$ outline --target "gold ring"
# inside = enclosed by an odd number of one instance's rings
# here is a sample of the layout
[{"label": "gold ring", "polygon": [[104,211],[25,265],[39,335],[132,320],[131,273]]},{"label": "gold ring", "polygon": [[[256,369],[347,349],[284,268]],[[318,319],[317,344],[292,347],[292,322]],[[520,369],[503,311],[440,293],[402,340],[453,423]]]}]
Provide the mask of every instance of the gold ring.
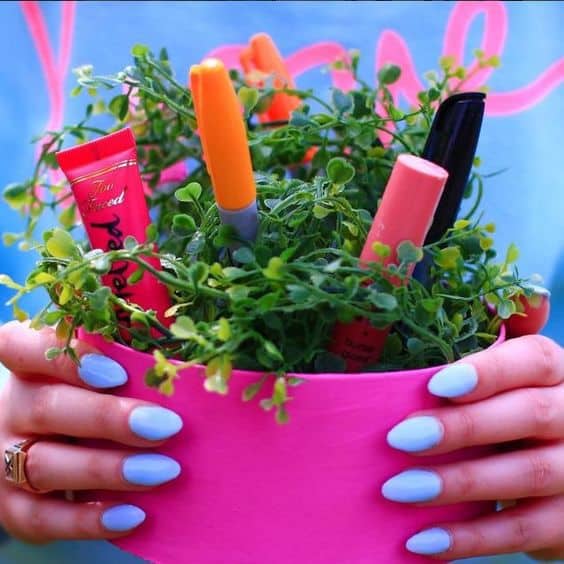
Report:
[{"label": "gold ring", "polygon": [[5,479],[17,486],[31,491],[35,493],[41,492],[32,487],[27,478],[25,467],[26,460],[28,451],[33,444],[37,442],[37,439],[27,439],[16,443],[4,450],[4,461]]}]

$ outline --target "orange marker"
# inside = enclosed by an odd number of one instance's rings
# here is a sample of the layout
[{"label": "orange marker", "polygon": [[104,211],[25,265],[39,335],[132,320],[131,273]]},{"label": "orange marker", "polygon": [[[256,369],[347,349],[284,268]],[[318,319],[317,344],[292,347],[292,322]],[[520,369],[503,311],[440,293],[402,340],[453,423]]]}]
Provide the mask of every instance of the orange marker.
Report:
[{"label": "orange marker", "polygon": [[240,104],[227,70],[221,61],[212,58],[204,60],[200,65],[193,65],[190,70],[190,85],[207,169],[211,177],[215,197],[222,222],[236,228],[241,237],[247,240],[254,240],[258,227],[258,215],[256,203],[256,190],[245,126],[241,113]]},{"label": "orange marker", "polygon": [[[267,33],[259,33],[251,37],[249,44],[240,54],[240,62],[245,72],[249,77],[259,74],[265,76],[274,75],[273,85],[275,89],[295,88],[295,84],[287,69],[283,59],[272,38]],[[300,98],[283,93],[276,93],[268,109],[260,115],[260,121],[285,121],[289,120],[291,112],[301,105]],[[251,78],[250,82],[256,82]]]}]

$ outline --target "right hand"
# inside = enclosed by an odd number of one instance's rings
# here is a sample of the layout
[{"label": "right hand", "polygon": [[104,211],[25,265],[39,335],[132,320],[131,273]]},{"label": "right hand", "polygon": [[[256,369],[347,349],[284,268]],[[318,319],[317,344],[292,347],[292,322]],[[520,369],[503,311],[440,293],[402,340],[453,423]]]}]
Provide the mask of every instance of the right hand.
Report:
[{"label": "right hand", "polygon": [[[26,471],[29,487],[17,487],[0,475],[0,525],[13,536],[28,542],[38,543],[62,539],[109,539],[123,536],[142,523],[145,518],[142,508],[106,502],[74,503],[64,499],[63,492],[70,490],[116,490],[143,491],[172,480],[180,474],[180,468],[174,459],[145,450],[158,446],[181,429],[183,421],[172,411],[139,400],[113,396],[96,390],[113,388],[126,382],[128,376],[118,364],[81,342],[74,343],[82,362],[79,368],[65,355],[49,362],[44,355],[47,348],[60,345],[52,329],[36,331],[19,322],[10,322],[0,328],[0,360],[11,372],[7,382],[0,389],[0,456],[9,447],[22,440],[31,439],[38,440],[27,450]],[[74,445],[64,438],[87,439],[104,439],[123,445],[123,449],[115,450]]]}]

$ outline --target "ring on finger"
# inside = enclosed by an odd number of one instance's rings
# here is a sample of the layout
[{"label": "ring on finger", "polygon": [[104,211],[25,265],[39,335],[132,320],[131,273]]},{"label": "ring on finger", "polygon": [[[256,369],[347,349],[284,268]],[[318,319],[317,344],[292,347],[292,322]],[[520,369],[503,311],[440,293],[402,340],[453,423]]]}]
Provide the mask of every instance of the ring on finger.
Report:
[{"label": "ring on finger", "polygon": [[8,447],[4,451],[4,472],[6,480],[19,488],[35,493],[45,493],[44,491],[34,488],[27,478],[26,469],[26,461],[29,450],[39,439],[26,439],[15,443]]}]

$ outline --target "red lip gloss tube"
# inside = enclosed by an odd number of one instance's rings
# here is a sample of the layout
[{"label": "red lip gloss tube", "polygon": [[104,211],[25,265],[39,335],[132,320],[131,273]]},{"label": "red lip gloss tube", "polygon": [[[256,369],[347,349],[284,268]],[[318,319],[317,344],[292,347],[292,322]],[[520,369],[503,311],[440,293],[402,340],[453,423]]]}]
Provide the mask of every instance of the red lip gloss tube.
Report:
[{"label": "red lip gloss tube", "polygon": [[[395,164],[360,257],[362,263],[379,262],[385,266],[391,263],[397,263],[397,246],[404,241],[410,241],[417,247],[422,246],[432,221],[448,176],[444,169],[424,159],[411,155],[404,154],[399,156]],[[375,327],[366,319],[359,319],[347,324],[338,323],[335,327],[330,348],[331,352],[343,358],[348,372],[357,372],[366,366],[376,363],[379,359],[390,328],[380,329]],[[384,259],[374,253],[372,245],[377,242],[387,245],[391,248],[391,255]],[[400,282],[393,279],[394,284]]]},{"label": "red lip gloss tube", "polygon": [[[125,129],[57,153],[57,160],[69,182],[92,248],[107,251],[122,249],[126,236],[132,236],[140,243],[146,242],[146,229],[151,222],[138,166],[135,140],[130,128]],[[170,320],[166,321],[164,313],[171,306],[167,288],[149,273],[145,273],[140,281],[132,285],[128,284],[128,277],[138,268],[133,262],[117,261],[112,263],[110,272],[102,277],[103,283],[110,288],[115,295],[148,310],[154,310],[160,321],[168,325]],[[129,324],[129,315],[125,311],[117,309],[120,321]],[[146,257],[146,261],[157,269],[161,268],[158,260]]]}]

